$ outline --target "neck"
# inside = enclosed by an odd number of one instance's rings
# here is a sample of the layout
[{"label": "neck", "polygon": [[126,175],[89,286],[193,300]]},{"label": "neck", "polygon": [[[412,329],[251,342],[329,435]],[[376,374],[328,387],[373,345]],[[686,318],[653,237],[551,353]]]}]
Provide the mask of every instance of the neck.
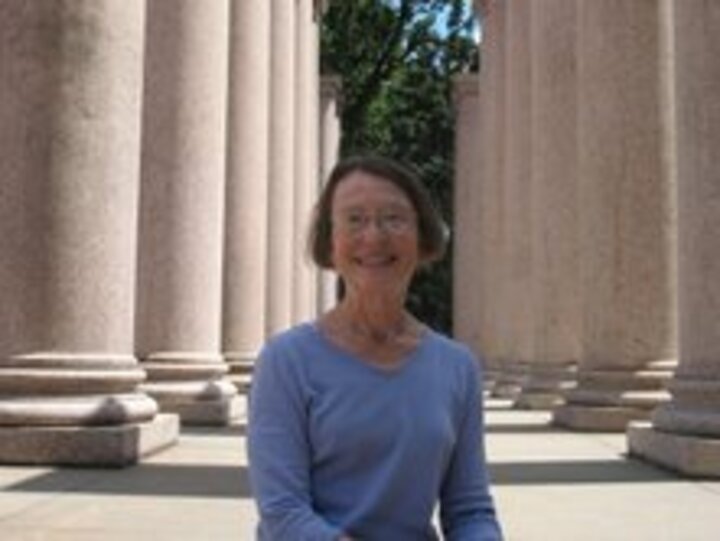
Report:
[{"label": "neck", "polygon": [[367,295],[361,296],[348,294],[338,306],[336,310],[337,316],[346,323],[354,333],[363,335],[379,342],[383,342],[402,334],[406,331],[409,324],[409,317],[404,308],[403,298],[392,299],[381,295]]}]

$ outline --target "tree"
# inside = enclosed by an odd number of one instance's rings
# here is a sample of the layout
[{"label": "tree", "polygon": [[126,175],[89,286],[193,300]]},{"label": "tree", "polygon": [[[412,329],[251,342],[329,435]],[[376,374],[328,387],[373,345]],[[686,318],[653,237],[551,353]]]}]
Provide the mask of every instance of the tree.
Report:
[{"label": "tree", "polygon": [[[343,97],[341,154],[380,153],[416,167],[447,222],[452,224],[452,199],[454,120],[452,108],[452,78],[456,73],[478,69],[478,48],[473,36],[475,22],[467,3],[462,0],[335,0],[324,17],[321,41],[323,71],[340,75],[343,80]],[[451,251],[446,258],[429,269],[420,271],[411,285],[408,302],[409,309],[429,325],[444,332],[450,332],[452,324]]]}]

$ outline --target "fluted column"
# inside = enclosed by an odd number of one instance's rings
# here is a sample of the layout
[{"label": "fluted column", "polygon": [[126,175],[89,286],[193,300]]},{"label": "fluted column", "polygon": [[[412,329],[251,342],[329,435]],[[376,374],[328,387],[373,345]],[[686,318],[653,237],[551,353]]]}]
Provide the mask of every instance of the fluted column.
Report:
[{"label": "fluted column", "polygon": [[577,388],[567,394],[567,405],[555,410],[555,422],[578,429],[623,430],[629,420],[647,417],[652,407],[667,396],[661,388],[670,375],[671,364],[676,355],[674,238],[675,234],[674,197],[669,164],[668,124],[662,98],[662,73],[668,56],[659,39],[661,0],[638,2],[631,0],[610,0],[602,3],[586,0],[579,2],[579,149],[581,270],[583,333]]},{"label": "fluted column", "polygon": [[228,110],[227,177],[226,195],[223,306],[223,350],[230,367],[232,380],[239,389],[246,391],[254,362],[265,337],[266,282],[267,256],[270,86],[270,3],[262,1],[233,0],[231,6],[230,58]]},{"label": "fluted column", "polygon": [[507,356],[503,373],[510,390],[517,386],[526,373],[527,364],[531,361],[533,333],[532,288],[530,203],[531,183],[531,84],[532,78],[530,56],[530,0],[513,0],[505,3],[506,23],[504,36],[506,49],[505,94],[505,156],[503,204],[505,234],[503,248],[505,252],[506,270],[503,280],[505,311],[505,335]]},{"label": "fluted column", "polygon": [[[319,190],[321,190],[332,169],[339,158],[339,150],[341,135],[340,115],[342,98],[342,83],[339,76],[323,75],[320,81],[320,146],[319,155],[320,167]],[[335,272],[330,270],[321,270],[318,277],[318,311],[323,312],[330,309],[336,304],[337,282],[337,276]]]},{"label": "fluted column", "polygon": [[494,380],[493,393],[499,396],[515,392],[516,386],[508,376],[509,330],[508,309],[505,297],[507,290],[505,286],[507,267],[505,244],[506,231],[505,210],[503,205],[504,195],[506,110],[505,105],[506,31],[506,0],[485,0],[481,9],[483,32],[479,78],[482,117],[480,139],[482,147],[479,152],[483,157],[481,164],[483,193],[481,212],[484,235],[481,247],[483,260],[487,263],[485,269],[486,286],[483,310],[486,314],[487,337],[482,349],[488,372],[485,380]]},{"label": "fluted column", "polygon": [[296,0],[271,0],[271,30],[270,49],[271,61],[270,118],[270,136],[268,185],[268,237],[266,299],[266,334],[273,334],[290,326],[293,315],[294,232],[295,118],[295,22]]},{"label": "fluted column", "polygon": [[454,241],[455,245],[453,267],[453,336],[469,345],[480,356],[487,336],[484,316],[486,312],[485,298],[486,286],[485,273],[487,265],[482,256],[485,237],[483,226],[482,200],[486,190],[485,179],[480,174],[481,155],[480,140],[481,123],[478,75],[462,74],[453,79],[453,93],[455,114],[454,189]]},{"label": "fluted column", "polygon": [[226,424],[240,413],[237,391],[225,375],[229,370],[220,351],[222,254],[229,13],[227,0],[200,3],[193,0],[148,2],[148,10],[144,106],[137,327],[137,351],[144,359],[150,381],[143,386],[160,404],[163,410],[179,413],[184,424]]},{"label": "fluted column", "polygon": [[3,2],[0,6],[0,211],[0,237],[3,243],[0,261],[0,345],[0,462],[101,465],[123,465],[135,462],[144,454],[171,444],[177,437],[177,416],[157,415],[157,403],[136,388],[146,375],[132,355],[142,67],[145,1],[111,2],[80,1],[60,3],[30,0],[22,2]]},{"label": "fluted column", "polygon": [[652,414],[652,426],[632,423],[628,431],[630,452],[688,475],[720,477],[720,325],[720,254],[717,235],[720,230],[720,171],[717,164],[720,159],[720,112],[717,101],[720,90],[720,5],[714,2],[684,0],[679,2],[663,1],[664,28],[674,46],[674,62],[669,79],[675,94],[669,99],[668,109],[676,111],[676,166],[678,189],[679,315],[679,367],[670,384],[671,401],[658,407]]},{"label": "fluted column", "polygon": [[297,322],[309,319],[316,315],[317,280],[316,269],[307,254],[307,235],[312,208],[318,192],[318,149],[319,127],[317,122],[319,106],[319,35],[312,0],[299,0],[296,5],[295,115],[295,182],[294,205],[293,268],[293,321]]},{"label": "fluted column", "polygon": [[577,154],[576,105],[576,12],[574,3],[563,0],[548,0],[541,3],[533,2],[531,6],[533,79],[531,87],[532,99],[532,154],[530,165],[532,179],[531,202],[531,266],[533,274],[532,311],[532,357],[521,384],[521,392],[516,402],[517,407],[548,408],[561,403],[561,391],[573,383],[575,366],[579,357],[580,320],[577,226],[578,219],[576,158]]}]

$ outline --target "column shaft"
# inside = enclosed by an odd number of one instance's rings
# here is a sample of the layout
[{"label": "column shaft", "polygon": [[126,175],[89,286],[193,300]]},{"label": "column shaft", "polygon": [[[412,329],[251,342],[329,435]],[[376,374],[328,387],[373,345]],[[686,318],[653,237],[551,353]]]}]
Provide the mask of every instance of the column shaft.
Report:
[{"label": "column shaft", "polygon": [[507,379],[509,337],[508,312],[505,294],[508,290],[505,286],[507,266],[505,243],[506,230],[504,201],[505,147],[506,85],[505,76],[506,58],[505,23],[507,7],[504,0],[488,0],[483,11],[483,40],[481,48],[481,67],[479,75],[481,109],[483,114],[481,139],[483,160],[481,164],[484,196],[481,202],[482,225],[483,229],[482,258],[487,264],[485,271],[486,286],[483,310],[486,314],[487,340],[483,345],[485,360],[490,373],[490,379],[496,380],[493,393],[501,396],[516,389],[515,385]]},{"label": "column shaft", "polygon": [[250,2],[246,0],[233,0],[231,7],[231,22],[228,121],[228,126],[223,305],[223,350],[231,368],[231,378],[239,388],[246,389],[249,382],[248,376],[265,337],[267,253],[270,87],[270,4],[266,2]]},{"label": "column shaft", "polygon": [[11,324],[0,331],[0,462],[123,465],[135,462],[144,454],[171,444],[177,437],[177,417],[157,415],[157,403],[136,389],[145,376],[132,354],[138,184],[143,36],[145,1],[99,3],[90,0],[67,3],[35,1],[2,3],[0,17],[0,163],[3,189],[0,239],[17,233],[0,263],[1,322]]},{"label": "column shaft", "polygon": [[296,25],[295,96],[295,170],[293,264],[293,321],[297,322],[313,318],[316,314],[317,279],[316,268],[307,255],[307,235],[313,205],[318,194],[318,146],[319,128],[317,123],[319,103],[318,31],[311,0],[302,0],[297,3]]},{"label": "column shaft", "polygon": [[513,385],[517,386],[526,373],[526,366],[531,360],[533,339],[532,288],[530,207],[531,179],[530,161],[531,155],[531,84],[532,78],[530,56],[530,0],[514,0],[506,3],[506,24],[504,36],[506,49],[505,94],[505,157],[503,201],[504,225],[504,243],[506,270],[503,280],[505,311],[505,346],[507,353],[505,373],[512,389]]},{"label": "column shaft", "polygon": [[671,81],[675,95],[668,103],[668,110],[676,112],[676,153],[678,191],[679,313],[679,367],[670,385],[671,401],[656,408],[652,416],[652,427],[634,422],[628,431],[630,452],[688,475],[720,477],[720,313],[720,254],[716,236],[720,228],[720,177],[717,165],[720,155],[720,110],[717,99],[720,92],[720,5],[713,2],[685,0],[680,2],[663,2],[664,28],[675,47]]},{"label": "column shaft", "polygon": [[224,375],[229,370],[220,353],[223,207],[225,167],[229,13],[227,0],[199,3],[194,0],[175,0],[148,3],[147,60],[145,78],[138,294],[137,345],[150,381],[143,387],[160,402],[162,410],[180,413],[183,423],[224,424],[239,414],[235,388]]},{"label": "column shaft", "polygon": [[663,65],[667,57],[659,38],[660,1],[611,0],[601,4],[588,0],[579,2],[579,125],[580,233],[583,333],[577,388],[567,394],[567,404],[554,412],[557,423],[581,429],[623,430],[630,419],[647,417],[651,408],[666,396],[662,389],[670,374],[667,365],[676,357],[674,236],[675,224],[674,196],[669,164],[668,123],[664,115],[662,95]]},{"label": "column shaft", "polygon": [[453,336],[470,346],[477,355],[482,355],[482,347],[487,337],[487,329],[485,325],[485,295],[487,288],[486,274],[487,264],[482,257],[485,234],[483,226],[482,200],[486,191],[485,180],[480,174],[481,155],[480,132],[483,120],[480,115],[479,83],[476,75],[465,74],[456,77],[453,82],[455,118],[454,209],[453,311]]},{"label": "column shaft", "polygon": [[266,330],[267,334],[273,334],[286,328],[292,323],[293,311],[294,231],[295,119],[295,20],[296,0],[271,0],[271,91],[268,208],[268,235]]},{"label": "column shaft", "polygon": [[563,0],[549,0],[541,4],[532,2],[532,27],[531,31],[533,74],[532,82],[531,161],[532,188],[531,193],[531,264],[533,276],[532,307],[533,351],[516,405],[529,408],[545,408],[557,405],[561,400],[561,393],[574,379],[573,370],[579,356],[580,307],[579,302],[577,232],[577,187],[576,164],[577,149],[576,112],[576,5]]}]

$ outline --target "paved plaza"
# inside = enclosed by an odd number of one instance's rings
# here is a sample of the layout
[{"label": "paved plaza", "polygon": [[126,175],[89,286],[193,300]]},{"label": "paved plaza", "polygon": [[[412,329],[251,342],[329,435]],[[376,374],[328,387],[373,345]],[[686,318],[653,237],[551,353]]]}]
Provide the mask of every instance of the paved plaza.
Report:
[{"label": "paved plaza", "polygon": [[[499,512],[509,541],[606,541],[610,540],[655,541],[703,541],[717,539],[720,525],[720,482],[688,480],[625,457],[625,438],[618,434],[584,434],[547,427],[548,413],[509,410],[506,402],[491,400],[487,406],[489,460]],[[249,493],[242,425],[225,428],[184,428],[179,444],[129,469],[62,469],[38,467],[0,467],[0,540],[5,541],[105,541],[252,540],[256,515]]]}]

